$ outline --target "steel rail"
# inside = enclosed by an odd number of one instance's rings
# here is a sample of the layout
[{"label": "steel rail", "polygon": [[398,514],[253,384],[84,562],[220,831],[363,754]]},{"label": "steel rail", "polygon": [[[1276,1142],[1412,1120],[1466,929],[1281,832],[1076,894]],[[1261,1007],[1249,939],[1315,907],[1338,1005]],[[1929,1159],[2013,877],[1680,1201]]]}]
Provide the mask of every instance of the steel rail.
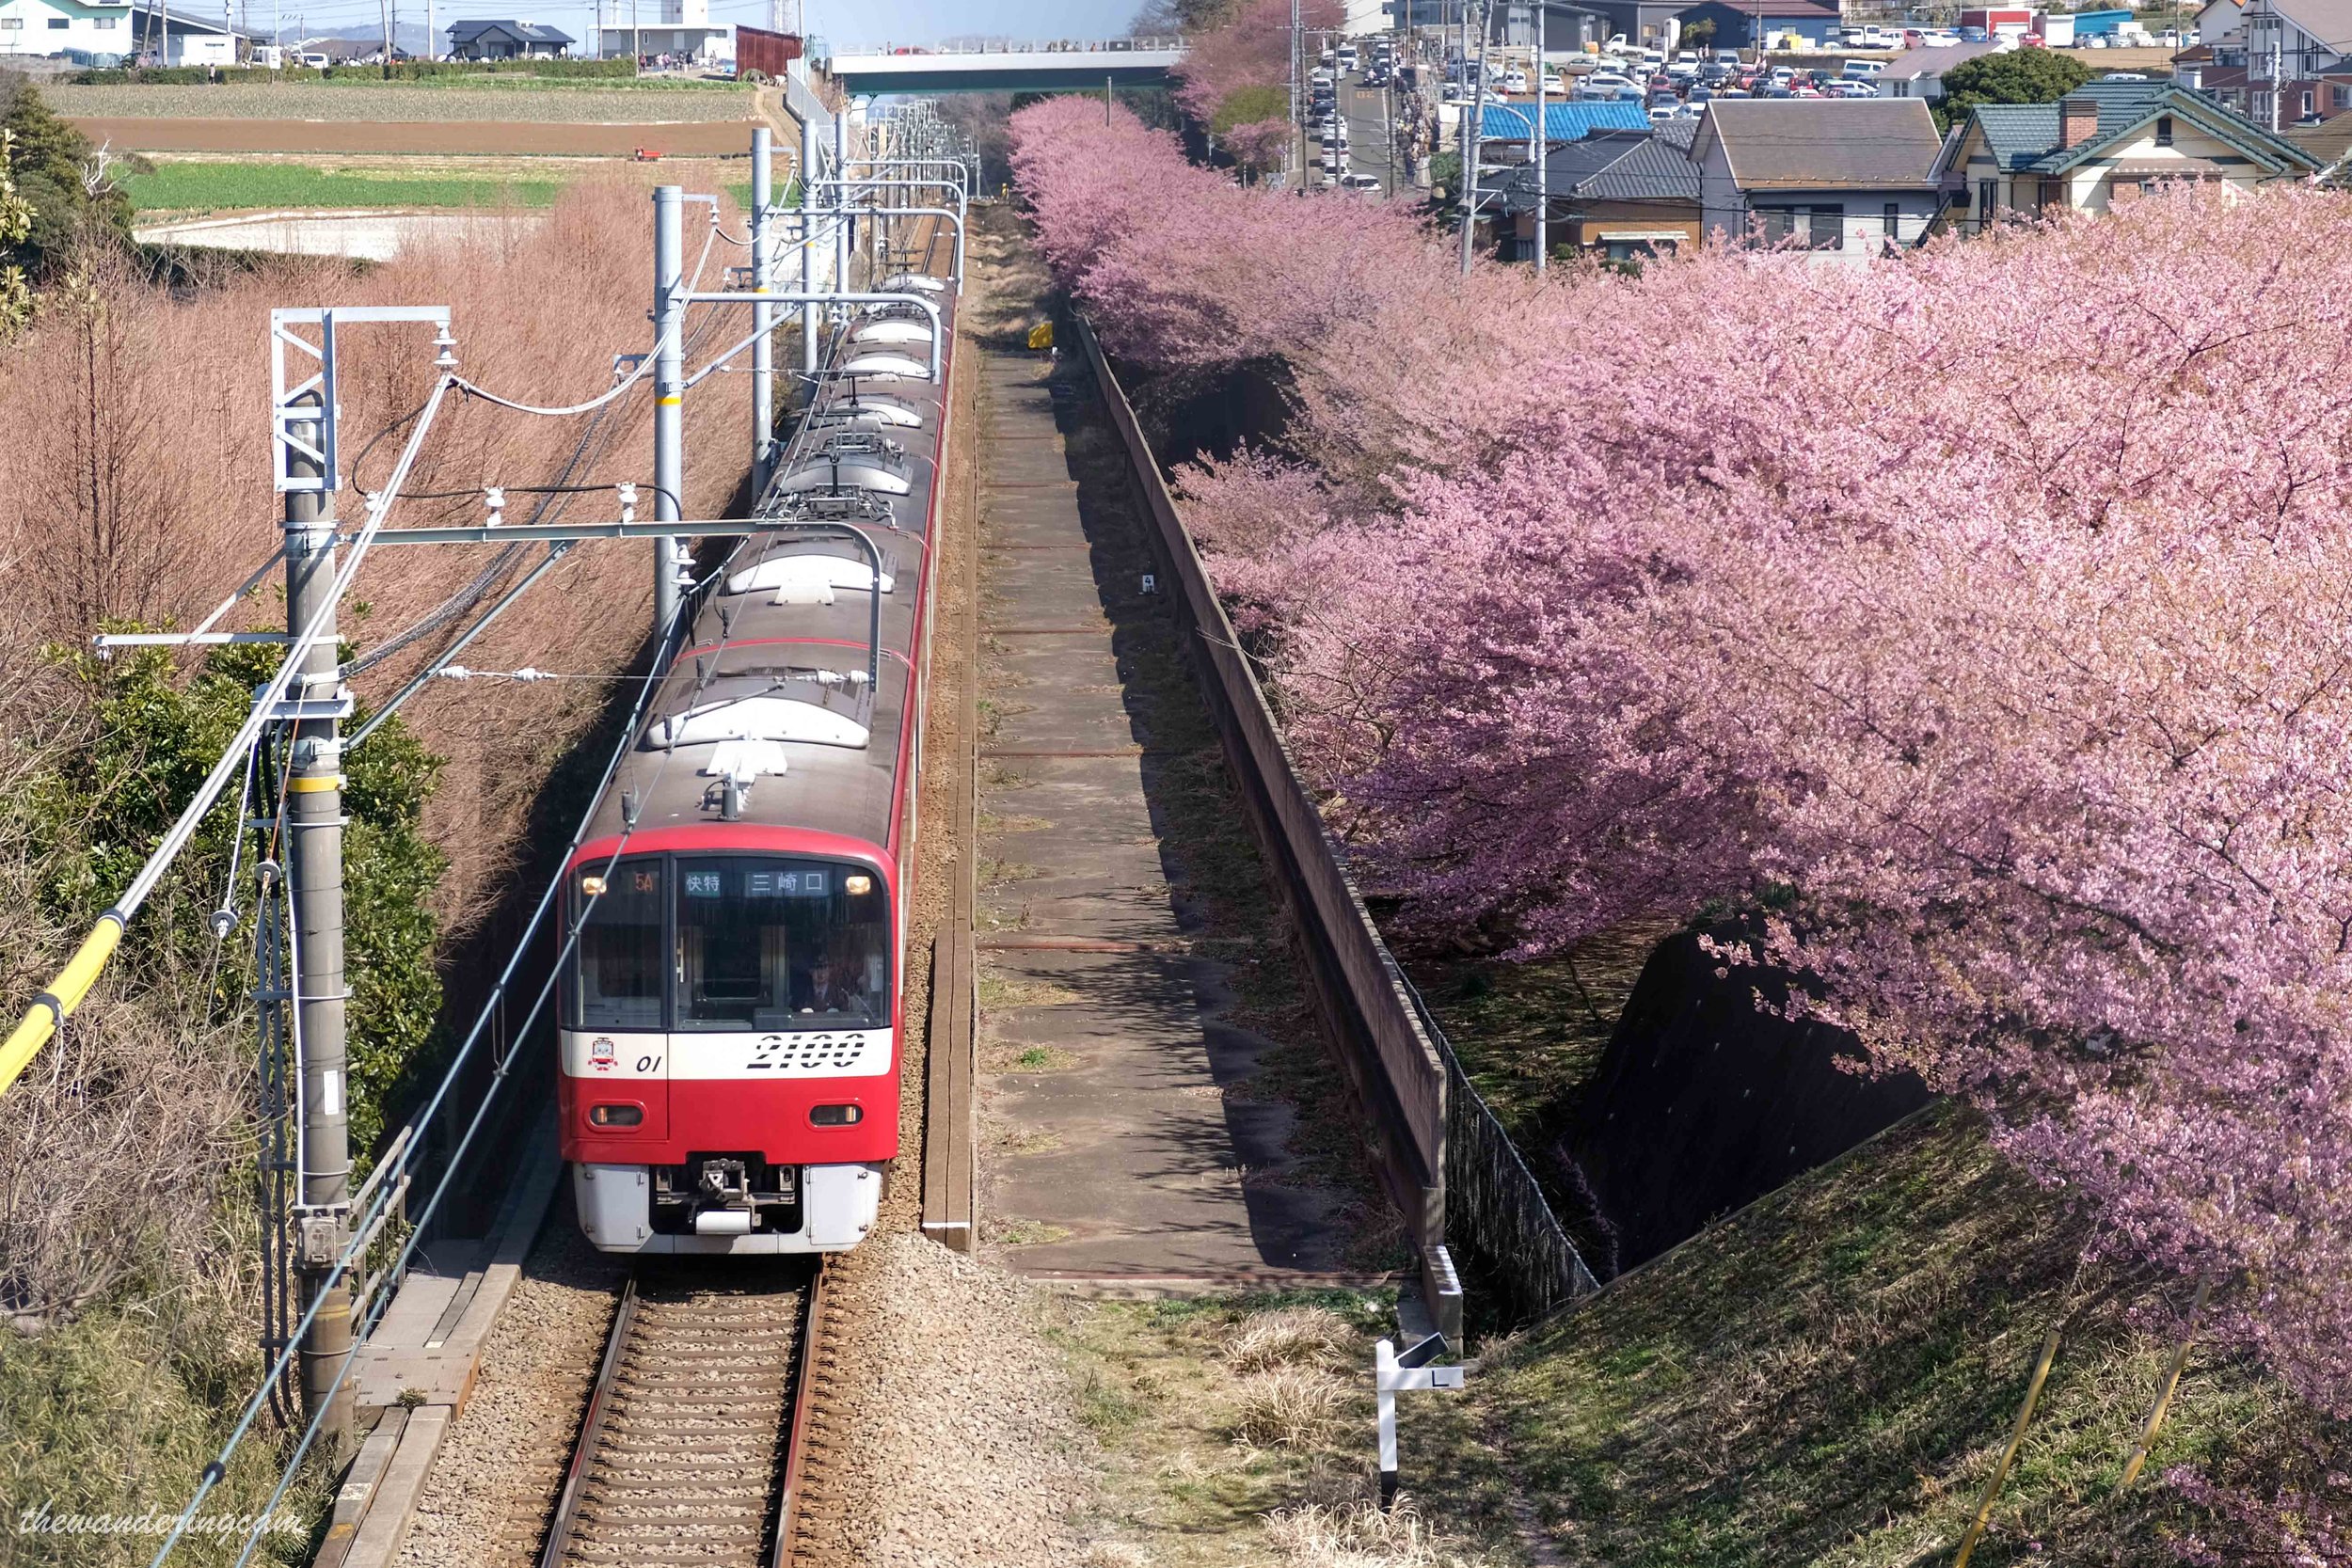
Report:
[{"label": "steel rail", "polygon": [[768,1568],[788,1568],[793,1555],[794,1537],[802,1517],[799,1506],[814,1411],[819,1349],[826,1329],[827,1291],[830,1269],[822,1259],[807,1287],[803,1326],[796,1352],[801,1364],[797,1370],[773,1539]]},{"label": "steel rail", "polygon": [[543,1549],[537,1559],[538,1568],[559,1568],[570,1546],[584,1486],[587,1464],[593,1456],[603,1431],[616,1372],[635,1319],[639,1297],[639,1276],[633,1270],[627,1280],[607,1340]]}]

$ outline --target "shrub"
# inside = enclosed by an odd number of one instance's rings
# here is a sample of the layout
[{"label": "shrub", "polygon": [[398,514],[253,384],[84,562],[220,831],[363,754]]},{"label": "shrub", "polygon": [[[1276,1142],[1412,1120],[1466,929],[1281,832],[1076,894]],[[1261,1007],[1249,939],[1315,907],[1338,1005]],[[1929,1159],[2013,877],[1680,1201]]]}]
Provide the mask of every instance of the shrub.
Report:
[{"label": "shrub", "polygon": [[1346,1398],[1346,1387],[1330,1374],[1319,1369],[1281,1366],[1249,1376],[1235,1404],[1232,1432],[1237,1442],[1252,1447],[1300,1447],[1315,1443],[1329,1433],[1341,1417]]},{"label": "shrub", "polygon": [[1327,1365],[1343,1360],[1356,1348],[1356,1337],[1339,1315],[1323,1307],[1300,1306],[1253,1313],[1225,1347],[1226,1361],[1237,1371],[1255,1373],[1291,1365]]},{"label": "shrub", "polygon": [[131,205],[122,191],[103,176],[96,150],[80,131],[50,112],[36,90],[27,85],[0,83],[0,124],[11,133],[8,153],[9,173],[19,197],[31,207],[31,219],[24,238],[0,248],[0,262],[21,266],[37,285],[55,277],[78,248],[90,244],[127,244],[131,227]]}]

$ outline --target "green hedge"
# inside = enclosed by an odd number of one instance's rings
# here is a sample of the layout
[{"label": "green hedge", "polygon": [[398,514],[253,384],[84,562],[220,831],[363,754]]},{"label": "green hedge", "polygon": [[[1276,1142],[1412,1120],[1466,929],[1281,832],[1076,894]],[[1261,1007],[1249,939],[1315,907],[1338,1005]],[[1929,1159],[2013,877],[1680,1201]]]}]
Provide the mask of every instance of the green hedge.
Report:
[{"label": "green hedge", "polygon": [[[72,73],[65,79],[72,86],[254,84],[275,82],[312,82],[339,78],[383,79],[385,72],[382,65],[351,63],[328,68],[290,67],[276,71],[258,68],[223,68],[216,72],[203,67],[95,69]],[[410,61],[394,63],[389,79],[404,81],[501,76],[583,80],[627,79],[636,75],[634,62],[625,59],[568,59],[487,62],[452,61]]]}]

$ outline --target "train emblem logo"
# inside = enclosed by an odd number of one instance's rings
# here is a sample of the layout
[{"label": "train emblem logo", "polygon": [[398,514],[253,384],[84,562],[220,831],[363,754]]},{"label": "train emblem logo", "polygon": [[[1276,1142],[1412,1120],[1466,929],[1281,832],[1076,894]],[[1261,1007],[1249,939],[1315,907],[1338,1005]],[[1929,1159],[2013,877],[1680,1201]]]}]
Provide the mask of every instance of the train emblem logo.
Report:
[{"label": "train emblem logo", "polygon": [[593,1041],[591,1048],[591,1058],[594,1069],[598,1072],[611,1072],[615,1067],[615,1044],[610,1037],[599,1037]]}]

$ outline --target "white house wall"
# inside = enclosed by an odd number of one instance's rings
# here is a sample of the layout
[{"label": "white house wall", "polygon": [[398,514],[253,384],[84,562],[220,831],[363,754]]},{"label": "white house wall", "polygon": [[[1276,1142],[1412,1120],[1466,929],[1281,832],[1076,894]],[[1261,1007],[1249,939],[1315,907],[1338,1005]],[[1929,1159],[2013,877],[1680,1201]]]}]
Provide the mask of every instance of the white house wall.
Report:
[{"label": "white house wall", "polygon": [[2134,141],[2094,161],[2093,165],[2069,173],[2070,203],[2080,210],[2101,214],[2109,209],[2112,190],[2109,177],[2118,165],[2133,170],[2139,179],[2161,178],[2164,168],[2178,167],[2183,175],[2219,179],[2230,188],[2250,190],[2261,181],[2264,170],[2229,144],[2176,117],[2172,147],[2156,146],[2153,127]]},{"label": "white house wall", "polygon": [[134,35],[128,0],[119,5],[82,4],[72,0],[0,0],[0,55],[49,55],[72,50],[128,55],[134,49]]}]

